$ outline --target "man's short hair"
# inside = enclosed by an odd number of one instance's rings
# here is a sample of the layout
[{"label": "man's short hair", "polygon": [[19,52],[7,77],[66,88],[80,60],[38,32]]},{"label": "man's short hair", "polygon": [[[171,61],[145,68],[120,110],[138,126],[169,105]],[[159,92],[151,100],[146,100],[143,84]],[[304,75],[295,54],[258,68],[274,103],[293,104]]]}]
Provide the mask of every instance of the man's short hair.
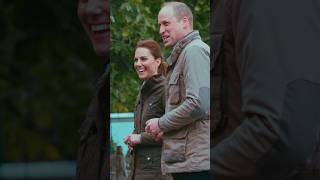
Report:
[{"label": "man's short hair", "polygon": [[192,28],[193,28],[193,15],[191,10],[185,3],[173,1],[171,2],[166,2],[162,4],[161,8],[168,7],[172,7],[173,11],[175,16],[179,21],[183,19],[183,18],[185,15],[188,19],[190,23]]}]

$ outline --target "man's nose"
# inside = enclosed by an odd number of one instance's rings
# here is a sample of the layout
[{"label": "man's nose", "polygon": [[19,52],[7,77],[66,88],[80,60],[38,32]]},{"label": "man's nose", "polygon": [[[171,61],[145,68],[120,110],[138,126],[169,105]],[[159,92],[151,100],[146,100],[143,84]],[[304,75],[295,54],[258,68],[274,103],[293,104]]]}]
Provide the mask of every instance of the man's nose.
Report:
[{"label": "man's nose", "polygon": [[165,29],[163,25],[160,25],[159,32],[161,36],[164,32],[165,30]]}]

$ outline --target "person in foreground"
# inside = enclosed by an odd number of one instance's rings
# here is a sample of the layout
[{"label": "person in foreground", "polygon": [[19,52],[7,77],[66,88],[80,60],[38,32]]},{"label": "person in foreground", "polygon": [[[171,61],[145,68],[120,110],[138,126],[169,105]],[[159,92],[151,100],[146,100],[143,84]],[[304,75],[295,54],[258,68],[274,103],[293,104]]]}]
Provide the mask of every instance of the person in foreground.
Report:
[{"label": "person in foreground", "polygon": [[134,59],[134,68],[138,75],[139,79],[143,80],[143,84],[140,88],[135,107],[134,116],[134,129],[133,133],[128,135],[124,138],[124,142],[129,146],[129,149],[133,150],[133,165],[129,179],[134,180],[171,180],[170,176],[162,175],[160,165],[162,141],[161,139],[154,140],[150,135],[145,132],[145,124],[148,119],[152,118],[161,117],[165,111],[165,80],[164,76],[166,72],[166,65],[163,60],[159,44],[153,40],[141,40],[136,45]]},{"label": "person in foreground", "polygon": [[76,172],[76,180],[105,180],[109,179],[109,110],[109,90],[108,83],[109,71],[108,73],[109,63],[108,49],[109,43],[109,11],[108,0],[79,0],[78,5],[78,15],[81,22],[92,43],[94,49],[96,53],[105,63],[105,67],[103,68],[103,72],[99,79],[97,80],[95,92],[88,109],[86,119],[82,124],[80,130],[80,145],[78,153]]},{"label": "person in foreground", "polygon": [[273,0],[263,1],[241,0],[225,0],[218,2],[214,8],[217,13],[214,17],[216,25],[213,26],[214,34],[213,38],[215,54],[213,72],[213,87],[218,91],[214,92],[212,120],[215,124],[212,129],[211,170],[212,179],[221,180],[320,180],[320,151],[319,147],[320,121],[320,60],[319,48],[320,44],[320,1],[308,0],[301,1],[295,0],[285,0],[281,1]]},{"label": "person in foreground", "polygon": [[175,180],[186,180],[190,179],[205,180],[209,179],[210,159],[210,134],[209,111],[209,102],[210,97],[209,93],[210,81],[209,77],[210,63],[210,47],[202,41],[198,31],[193,31],[193,16],[191,10],[186,4],[179,2],[168,2],[163,4],[158,16],[158,21],[160,28],[160,33],[165,47],[172,48],[171,56],[167,59],[169,66],[167,80],[167,90],[165,114],[159,118],[154,118],[147,121],[146,131],[156,138],[162,137],[163,141],[162,152],[162,162],[161,167],[163,173],[172,175]]}]

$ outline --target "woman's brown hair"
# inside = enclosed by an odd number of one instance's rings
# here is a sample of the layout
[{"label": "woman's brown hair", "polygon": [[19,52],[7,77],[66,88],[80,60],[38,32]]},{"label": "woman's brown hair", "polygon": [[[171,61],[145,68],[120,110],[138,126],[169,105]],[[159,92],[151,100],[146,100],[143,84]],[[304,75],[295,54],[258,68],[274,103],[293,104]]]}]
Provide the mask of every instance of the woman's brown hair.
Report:
[{"label": "woman's brown hair", "polygon": [[160,45],[156,41],[149,39],[145,40],[140,40],[137,44],[135,48],[135,51],[138,48],[145,48],[149,50],[152,56],[156,59],[160,58],[161,59],[161,63],[158,68],[158,73],[162,74],[162,75],[166,76],[167,70],[168,65],[167,64],[164,60],[162,56]]}]

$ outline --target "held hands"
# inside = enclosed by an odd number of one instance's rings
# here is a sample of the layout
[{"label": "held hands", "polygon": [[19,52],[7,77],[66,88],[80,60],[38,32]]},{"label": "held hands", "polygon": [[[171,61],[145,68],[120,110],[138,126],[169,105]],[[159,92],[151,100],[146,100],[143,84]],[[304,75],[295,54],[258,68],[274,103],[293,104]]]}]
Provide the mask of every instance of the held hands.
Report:
[{"label": "held hands", "polygon": [[131,134],[127,135],[124,139],[124,143],[127,144],[129,150],[132,150],[135,145],[140,144],[141,140],[141,135],[139,134]]},{"label": "held hands", "polygon": [[[148,120],[146,123],[145,131],[150,135],[157,141],[161,139],[163,134],[163,133],[159,127],[158,122],[159,118],[155,118]],[[139,134],[128,134],[124,139],[124,143],[127,144],[129,150],[132,150],[134,146],[141,143],[141,135]]]},{"label": "held hands", "polygon": [[163,133],[160,128],[158,123],[159,119],[160,118],[151,118],[153,119],[149,119],[146,123],[145,131],[149,134],[156,140],[160,140],[162,137]]}]

